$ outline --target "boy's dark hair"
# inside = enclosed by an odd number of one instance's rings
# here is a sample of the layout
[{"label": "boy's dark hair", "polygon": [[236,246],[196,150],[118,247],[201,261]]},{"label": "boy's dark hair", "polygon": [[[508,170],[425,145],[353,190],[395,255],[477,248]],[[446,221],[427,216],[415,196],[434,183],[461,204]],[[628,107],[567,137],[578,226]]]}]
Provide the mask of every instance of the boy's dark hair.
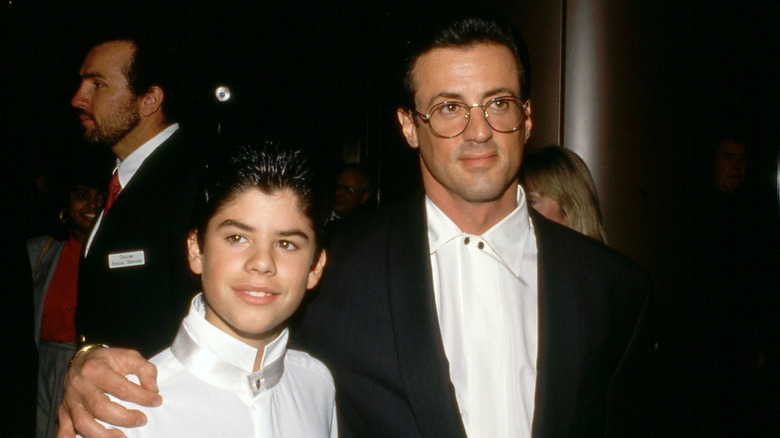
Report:
[{"label": "boy's dark hair", "polygon": [[270,141],[265,141],[262,146],[238,145],[218,148],[210,159],[203,177],[202,189],[194,211],[194,228],[197,232],[199,245],[203,248],[208,221],[226,205],[247,189],[256,188],[267,194],[272,194],[285,190],[291,191],[296,197],[301,212],[309,219],[315,234],[316,254],[322,247],[322,232],[326,216],[321,199],[315,191],[314,174],[308,157],[300,150],[283,149]]},{"label": "boy's dark hair", "polygon": [[[415,110],[414,95],[416,91],[413,80],[413,71],[416,63],[420,56],[436,48],[467,48],[484,43],[503,45],[509,49],[517,61],[521,91],[521,99],[526,100],[530,95],[530,66],[526,45],[519,31],[504,19],[486,11],[475,12],[469,9],[442,17],[438,15],[424,17],[426,21],[418,28],[418,36],[407,41],[401,92],[399,103],[400,108],[406,111]],[[424,29],[421,33],[419,29]]]}]

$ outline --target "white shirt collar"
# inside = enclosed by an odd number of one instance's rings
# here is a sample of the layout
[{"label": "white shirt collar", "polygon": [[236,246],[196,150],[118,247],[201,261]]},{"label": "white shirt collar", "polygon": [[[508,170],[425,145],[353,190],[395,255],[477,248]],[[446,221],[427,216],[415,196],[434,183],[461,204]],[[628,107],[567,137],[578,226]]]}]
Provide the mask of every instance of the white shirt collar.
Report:
[{"label": "white shirt collar", "polygon": [[114,171],[118,173],[118,178],[122,188],[126,187],[130,180],[146,159],[165,141],[176,131],[179,129],[179,123],[173,123],[133,152],[123,161],[117,159],[116,166]]},{"label": "white shirt collar", "polygon": [[180,329],[171,347],[171,351],[178,360],[194,374],[203,380],[228,390],[246,393],[248,389],[254,397],[273,387],[282,377],[284,370],[284,360],[289,334],[288,329],[284,329],[280,335],[265,347],[261,366],[258,371],[253,372],[254,365],[258,350],[225,333],[205,320],[205,305],[202,292],[193,299],[188,316],[184,320]]},{"label": "white shirt collar", "polygon": [[[521,236],[525,236],[528,230],[533,231],[532,225],[526,203],[526,197],[522,187],[517,185],[517,207],[499,222],[482,235],[477,237],[481,237],[491,248],[507,268],[511,270],[514,275],[519,277],[523,255],[524,245],[518,245],[518,240]],[[445,244],[456,238],[473,236],[460,230],[458,226],[437,207],[426,194],[426,206],[429,242],[431,256]]]}]

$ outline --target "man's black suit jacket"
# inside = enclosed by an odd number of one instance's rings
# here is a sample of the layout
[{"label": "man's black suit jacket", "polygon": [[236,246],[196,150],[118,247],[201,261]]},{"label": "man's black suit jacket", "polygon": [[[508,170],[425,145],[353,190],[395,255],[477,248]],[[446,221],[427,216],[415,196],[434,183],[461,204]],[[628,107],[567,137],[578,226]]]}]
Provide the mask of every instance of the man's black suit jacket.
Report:
[{"label": "man's black suit jacket", "polygon": [[[86,343],[103,343],[113,346],[137,349],[147,358],[170,345],[197,287],[187,263],[186,240],[191,224],[191,216],[200,178],[204,168],[205,157],[201,150],[185,139],[180,129],[159,146],[143,163],[104,216],[86,256],[80,264],[78,302],[76,320],[78,335],[84,335]],[[109,255],[126,253],[143,250],[145,262],[141,265],[109,269]]]},{"label": "man's black suit jacket", "polygon": [[[418,196],[409,202],[396,206],[358,224],[348,224],[336,234],[329,250],[329,262],[319,294],[305,309],[297,334],[299,341],[330,368],[336,382],[340,432],[346,437],[460,437],[465,435],[449,373],[435,310],[423,196]],[[538,248],[539,342],[533,437],[602,436],[635,436],[644,434],[635,394],[631,393],[646,355],[652,355],[652,347],[642,333],[651,287],[645,274],[626,258],[602,244],[532,213]]]}]

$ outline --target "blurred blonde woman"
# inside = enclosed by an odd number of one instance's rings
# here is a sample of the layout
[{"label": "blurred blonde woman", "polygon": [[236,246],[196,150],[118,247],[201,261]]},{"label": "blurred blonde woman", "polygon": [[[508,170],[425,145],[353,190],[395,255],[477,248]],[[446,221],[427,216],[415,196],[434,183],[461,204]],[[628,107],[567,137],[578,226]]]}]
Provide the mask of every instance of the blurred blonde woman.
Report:
[{"label": "blurred blonde woman", "polygon": [[524,186],[531,206],[545,217],[602,242],[606,243],[601,213],[596,188],[591,175],[584,161],[576,153],[559,146],[554,145],[529,151],[523,159],[520,179]]}]

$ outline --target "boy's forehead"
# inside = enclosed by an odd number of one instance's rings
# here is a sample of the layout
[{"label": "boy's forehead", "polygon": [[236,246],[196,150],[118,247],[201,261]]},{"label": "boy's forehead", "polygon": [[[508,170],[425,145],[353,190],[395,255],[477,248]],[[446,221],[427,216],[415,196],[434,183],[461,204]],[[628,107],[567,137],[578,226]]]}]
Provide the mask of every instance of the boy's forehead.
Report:
[{"label": "boy's forehead", "polygon": [[265,190],[257,186],[251,186],[242,189],[236,192],[224,202],[215,212],[215,216],[226,210],[258,209],[263,211],[267,208],[280,210],[283,206],[279,203],[294,207],[295,208],[283,208],[286,213],[294,211],[307,219],[300,196],[290,189],[284,188],[276,190]]}]

